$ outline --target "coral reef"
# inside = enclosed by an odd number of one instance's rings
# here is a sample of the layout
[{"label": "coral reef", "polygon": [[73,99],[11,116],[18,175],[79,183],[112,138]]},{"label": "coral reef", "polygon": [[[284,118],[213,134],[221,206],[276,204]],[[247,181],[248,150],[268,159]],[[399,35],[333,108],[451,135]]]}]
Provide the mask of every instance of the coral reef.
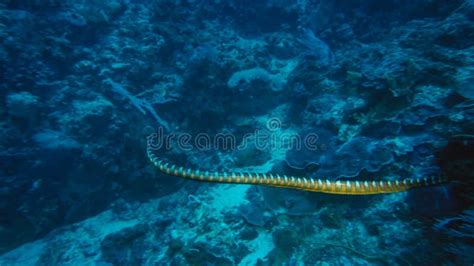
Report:
[{"label": "coral reef", "polygon": [[[433,0],[233,1],[118,0],[104,1],[8,0],[0,3],[0,220],[0,265],[127,264],[203,265],[450,264],[472,264],[473,142],[474,5],[472,0]],[[215,136],[226,133],[235,137],[235,145],[246,145],[245,149],[196,149],[196,142],[182,150],[182,139],[172,138],[168,147],[155,151],[161,158],[190,169],[203,169],[213,172],[254,172],[327,179],[331,182],[364,180],[389,182],[443,175],[453,180],[449,185],[394,194],[356,198],[232,184],[209,184],[167,176],[154,168],[144,151],[148,136],[162,126],[164,133]],[[314,133],[317,149],[286,147],[282,138],[298,135],[304,139]],[[275,137],[278,147],[255,148],[261,134]]]}]

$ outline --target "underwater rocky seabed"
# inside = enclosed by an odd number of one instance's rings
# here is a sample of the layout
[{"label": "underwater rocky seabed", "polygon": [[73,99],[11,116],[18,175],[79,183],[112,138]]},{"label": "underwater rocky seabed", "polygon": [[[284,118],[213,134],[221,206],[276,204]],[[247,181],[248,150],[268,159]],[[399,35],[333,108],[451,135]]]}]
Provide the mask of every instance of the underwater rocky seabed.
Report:
[{"label": "underwater rocky seabed", "polygon": [[[474,159],[474,1],[423,0],[353,1],[244,1],[100,1],[8,0],[0,5],[0,117],[0,265],[62,265],[66,264],[139,265],[239,265],[428,264],[471,265],[474,261],[473,163]],[[454,180],[447,185],[396,194],[361,197],[338,196],[241,185],[206,184],[164,176],[146,159],[146,137],[159,125],[174,133],[233,133],[240,142],[246,133],[268,131],[267,120],[277,117],[282,125],[271,134],[316,132],[320,136],[321,150],[235,150],[183,151],[176,147],[159,155],[183,166],[211,170],[255,171],[308,176],[377,180],[445,174]]]}]

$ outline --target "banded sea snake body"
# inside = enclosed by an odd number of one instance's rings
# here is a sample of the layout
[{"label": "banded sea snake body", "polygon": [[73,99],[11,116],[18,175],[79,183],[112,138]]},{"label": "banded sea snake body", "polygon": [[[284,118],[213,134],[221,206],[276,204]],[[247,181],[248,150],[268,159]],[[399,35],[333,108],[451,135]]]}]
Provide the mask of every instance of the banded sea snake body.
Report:
[{"label": "banded sea snake body", "polygon": [[168,163],[154,155],[152,148],[148,145],[147,150],[147,154],[150,161],[163,173],[187,179],[209,182],[223,183],[246,184],[261,185],[294,189],[314,192],[334,194],[353,195],[367,195],[402,192],[414,188],[438,185],[448,181],[443,177],[437,177],[418,179],[414,179],[410,178],[394,181],[383,180],[379,181],[363,181],[349,180],[345,181],[291,176],[266,173],[245,173],[211,172],[184,168]]}]

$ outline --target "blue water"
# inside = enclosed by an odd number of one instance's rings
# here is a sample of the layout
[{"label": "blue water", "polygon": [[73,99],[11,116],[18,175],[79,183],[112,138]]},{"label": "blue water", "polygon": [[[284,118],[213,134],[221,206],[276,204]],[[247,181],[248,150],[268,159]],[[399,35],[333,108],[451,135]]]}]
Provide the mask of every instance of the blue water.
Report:
[{"label": "blue water", "polygon": [[[5,0],[0,5],[0,265],[473,265],[474,257],[474,1],[470,0],[303,0],[299,1],[193,0],[121,0],[101,1]],[[310,180],[377,182],[447,178],[448,182],[397,193],[374,195],[336,195],[269,186],[199,182],[165,174],[146,157],[150,136],[155,138],[154,154],[163,162],[201,171],[235,173],[256,173],[304,177]]]}]

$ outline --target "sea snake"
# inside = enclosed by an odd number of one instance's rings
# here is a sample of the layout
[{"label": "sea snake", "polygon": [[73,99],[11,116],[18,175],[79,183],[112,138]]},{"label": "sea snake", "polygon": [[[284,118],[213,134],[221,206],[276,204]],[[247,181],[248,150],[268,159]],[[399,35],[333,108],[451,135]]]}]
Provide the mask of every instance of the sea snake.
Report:
[{"label": "sea snake", "polygon": [[294,189],[314,192],[334,194],[353,195],[367,195],[402,192],[414,188],[438,185],[447,181],[445,177],[435,177],[419,179],[415,179],[409,178],[401,180],[391,181],[387,180],[373,181],[363,181],[349,180],[345,181],[291,176],[267,173],[246,173],[224,172],[210,172],[184,168],[168,163],[154,155],[153,149],[148,144],[147,151],[147,155],[150,161],[162,172],[166,174],[188,179],[200,181],[223,183],[246,184],[261,185]]}]

